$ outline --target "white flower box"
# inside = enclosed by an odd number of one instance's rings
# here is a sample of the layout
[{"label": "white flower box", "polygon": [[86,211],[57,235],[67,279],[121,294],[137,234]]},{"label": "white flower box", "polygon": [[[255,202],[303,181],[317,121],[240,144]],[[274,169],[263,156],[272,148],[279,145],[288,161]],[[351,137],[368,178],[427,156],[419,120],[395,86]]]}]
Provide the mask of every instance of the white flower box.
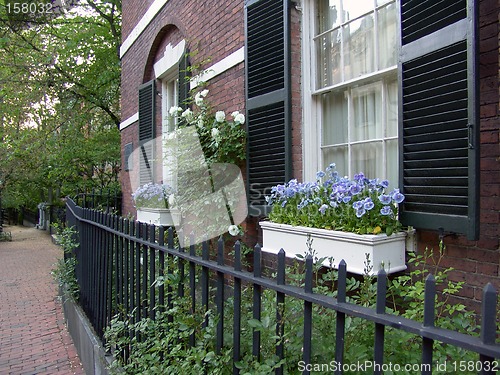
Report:
[{"label": "white flower box", "polygon": [[[347,265],[347,271],[356,274],[365,274],[365,262],[368,255],[372,268],[370,274],[376,275],[383,267],[388,274],[406,270],[405,257],[406,241],[409,245],[409,250],[412,250],[413,232],[401,232],[388,236],[384,234],[374,235],[362,235],[346,232],[280,224],[264,221],[260,223],[263,233],[263,242],[262,251],[277,254],[282,247],[288,257],[294,257],[298,254],[303,255],[307,254],[308,250],[306,243],[309,234],[312,240],[312,248],[317,258],[328,257],[333,257],[333,267],[337,268],[340,261],[344,259]],[[323,264],[328,267],[331,261],[325,260]]]},{"label": "white flower box", "polygon": [[137,221],[151,224],[167,226],[175,226],[180,224],[181,220],[181,215],[180,211],[163,208],[150,208],[142,207],[137,209]]}]

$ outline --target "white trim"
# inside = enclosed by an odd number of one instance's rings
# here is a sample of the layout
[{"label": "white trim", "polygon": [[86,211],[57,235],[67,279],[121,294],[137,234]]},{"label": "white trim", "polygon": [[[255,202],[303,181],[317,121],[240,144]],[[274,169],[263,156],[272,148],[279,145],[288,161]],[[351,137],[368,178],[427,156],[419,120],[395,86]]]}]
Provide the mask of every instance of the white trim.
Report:
[{"label": "white trim", "polygon": [[[314,83],[312,79],[315,75],[309,73],[316,67],[311,64],[312,60],[311,57],[312,49],[309,43],[302,43],[302,72],[307,72],[302,75],[302,85],[303,89],[302,104],[302,122],[303,126],[302,133],[302,177],[304,181],[314,181],[316,178],[316,173],[319,169],[321,154],[321,136],[320,132],[321,128],[321,119],[317,119],[318,110],[318,106],[312,94]],[[310,40],[311,36],[310,34],[312,29],[311,25],[314,21],[314,7],[311,1],[303,3],[302,20],[302,40]]]},{"label": "white trim", "polygon": [[232,53],[213,65],[207,69],[202,73],[192,78],[190,84],[190,89],[196,88],[201,82],[207,82],[211,79],[220,74],[226,71],[240,63],[244,61],[244,47],[241,48]]},{"label": "white trim", "polygon": [[144,15],[131,32],[122,44],[120,48],[120,58],[122,58],[129,49],[132,46],[142,33],[148,26],[157,14],[161,9],[169,0],[155,0],[151,6],[148,9]]},{"label": "white trim", "polygon": [[127,119],[120,123],[120,131],[124,130],[126,128],[134,123],[138,121],[138,112],[136,113]]},{"label": "white trim", "polygon": [[177,68],[178,64],[184,53],[185,49],[185,40],[183,40],[174,47],[169,43],[165,48],[164,56],[158,61],[154,65],[154,69],[156,79],[161,79],[165,77],[172,68]]},{"label": "white trim", "polygon": [[[218,75],[219,75],[244,61],[244,47],[241,48],[232,53],[210,67],[203,73],[192,78],[190,85],[191,89],[196,88],[200,82],[206,82]],[[154,66],[155,74],[156,78],[163,78],[173,66],[177,63],[184,52],[185,42],[183,41],[173,47],[167,44],[164,56]],[[138,120],[138,112],[119,124],[120,126],[120,131],[131,125]]]}]

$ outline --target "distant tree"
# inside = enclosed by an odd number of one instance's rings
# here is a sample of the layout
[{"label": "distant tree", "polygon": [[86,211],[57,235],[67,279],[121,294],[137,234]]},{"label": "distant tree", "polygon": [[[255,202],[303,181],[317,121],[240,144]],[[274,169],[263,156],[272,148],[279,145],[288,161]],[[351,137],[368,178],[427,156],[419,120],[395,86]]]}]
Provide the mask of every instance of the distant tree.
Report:
[{"label": "distant tree", "polygon": [[55,15],[27,14],[13,17],[8,7],[11,0],[0,0],[0,192],[9,205],[33,205],[46,198],[48,190],[69,194],[79,188],[118,185],[118,177],[120,154],[119,130],[120,114],[119,107],[120,63],[118,54],[121,35],[121,2],[116,0],[74,0],[72,9],[58,9]]}]

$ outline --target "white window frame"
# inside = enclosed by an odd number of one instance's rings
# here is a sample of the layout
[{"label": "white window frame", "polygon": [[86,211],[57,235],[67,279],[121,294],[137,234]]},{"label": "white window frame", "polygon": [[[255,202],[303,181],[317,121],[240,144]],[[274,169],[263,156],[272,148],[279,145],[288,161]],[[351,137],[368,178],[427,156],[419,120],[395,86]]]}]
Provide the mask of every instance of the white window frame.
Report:
[{"label": "white window frame", "polygon": [[164,55],[159,61],[154,64],[155,77],[161,81],[161,106],[162,134],[161,138],[162,148],[162,177],[163,182],[176,188],[177,180],[174,172],[176,169],[173,159],[168,161],[164,160],[166,156],[166,141],[176,127],[176,120],[169,116],[169,111],[171,107],[178,106],[178,91],[179,69],[179,63],[185,52],[185,40],[183,40],[175,46],[168,44],[165,49]]},{"label": "white window frame", "polygon": [[[317,89],[315,80],[317,73],[316,56],[314,43],[312,42],[315,36],[315,19],[316,17],[315,0],[302,0],[302,47],[302,72],[302,85],[303,89],[302,108],[303,109],[302,116],[303,129],[302,133],[303,157],[303,180],[315,180],[317,171],[323,169],[322,142],[322,117],[321,94],[332,91],[338,91],[349,88],[354,82],[370,82],[377,78],[381,79],[387,75],[397,76],[397,65],[371,73],[365,75],[358,79],[351,79],[325,88]],[[380,141],[384,142],[391,139],[397,139],[397,136],[380,139]],[[353,142],[352,144],[379,141],[374,139],[367,141]],[[349,176],[356,172],[351,170],[351,163],[348,163],[349,167]],[[350,118],[352,115],[352,109],[349,105],[348,112]],[[384,146],[384,164],[386,158]],[[375,56],[375,61],[378,62],[378,56]],[[382,94],[385,95],[385,89]]]}]

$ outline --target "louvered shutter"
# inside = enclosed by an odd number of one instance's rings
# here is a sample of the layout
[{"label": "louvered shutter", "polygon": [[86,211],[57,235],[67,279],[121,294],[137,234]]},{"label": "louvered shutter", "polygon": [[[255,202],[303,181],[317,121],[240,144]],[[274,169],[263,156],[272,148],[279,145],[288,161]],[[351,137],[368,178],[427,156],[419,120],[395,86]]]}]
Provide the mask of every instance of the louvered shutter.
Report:
[{"label": "louvered shutter", "polygon": [[187,99],[189,98],[190,84],[188,77],[190,77],[189,66],[190,66],[189,59],[189,50],[186,49],[185,53],[184,53],[179,62],[178,68],[179,70],[178,93],[178,105],[184,108]]},{"label": "louvered shutter", "polygon": [[140,150],[139,155],[139,183],[142,185],[154,181],[154,165],[153,167],[154,144],[153,140],[155,136],[155,97],[156,99],[155,81],[153,80],[144,84],[139,87],[139,109],[138,109],[139,146]]},{"label": "louvered shutter", "polygon": [[246,63],[245,69],[246,79],[246,102],[248,143],[247,166],[247,180],[249,196],[249,214],[260,215],[268,210],[264,196],[269,193],[272,186],[286,182],[291,176],[290,91],[290,60],[289,1],[265,0],[245,1]]},{"label": "louvered shutter", "polygon": [[400,95],[400,139],[402,143],[400,158],[400,185],[406,198],[402,208],[401,217],[404,224],[420,228],[440,230],[467,234],[469,239],[477,239],[479,223],[478,176],[479,172],[478,159],[479,133],[477,81],[477,7],[472,0],[440,0],[401,0]]}]

